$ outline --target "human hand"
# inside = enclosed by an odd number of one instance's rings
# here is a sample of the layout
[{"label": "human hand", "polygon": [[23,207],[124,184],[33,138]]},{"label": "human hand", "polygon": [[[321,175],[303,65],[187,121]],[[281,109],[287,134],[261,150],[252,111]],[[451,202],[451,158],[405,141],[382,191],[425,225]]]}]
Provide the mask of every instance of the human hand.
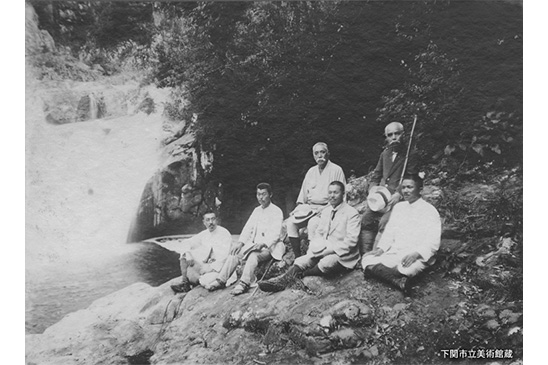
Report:
[{"label": "human hand", "polygon": [[195,262],[193,258],[192,257],[188,257],[186,258],[187,264],[190,268],[191,267],[195,265]]},{"label": "human hand", "polygon": [[253,250],[259,251],[263,249],[263,248],[267,248],[267,245],[263,243],[258,243],[254,245]]},{"label": "human hand", "polygon": [[388,206],[392,206],[400,201],[402,197],[400,193],[396,192],[391,196],[391,197],[389,201],[388,202]]},{"label": "human hand", "polygon": [[418,252],[414,252],[405,256],[402,260],[402,266],[404,267],[408,267],[416,261],[421,257],[422,257]]},{"label": "human hand", "polygon": [[243,242],[239,242],[237,243],[232,245],[232,246],[229,253],[231,255],[237,255],[238,253],[244,245],[244,243]]},{"label": "human hand", "polygon": [[363,256],[373,255],[374,256],[379,256],[384,253],[384,250],[380,249],[381,248],[377,248],[364,254]]}]

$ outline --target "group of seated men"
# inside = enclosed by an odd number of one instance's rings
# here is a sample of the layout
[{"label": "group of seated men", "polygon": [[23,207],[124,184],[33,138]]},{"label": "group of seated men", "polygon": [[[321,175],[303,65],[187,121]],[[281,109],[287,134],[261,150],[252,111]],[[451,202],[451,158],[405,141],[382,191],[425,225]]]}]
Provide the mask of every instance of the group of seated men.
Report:
[{"label": "group of seated men", "polygon": [[[361,218],[357,210],[346,203],[345,187],[346,181],[342,168],[329,160],[328,146],[320,141],[313,146],[313,155],[317,165],[310,168],[305,177],[297,201],[297,206],[286,221],[288,238],[295,256],[294,262],[284,274],[270,279],[257,281],[258,287],[264,292],[277,292],[289,287],[304,276],[324,276],[346,272],[355,269],[360,261],[366,277],[376,277],[409,294],[411,279],[432,263],[440,244],[441,226],[439,214],[435,208],[420,197],[423,183],[416,170],[416,161],[413,154],[406,156],[403,124],[391,122],[385,129],[387,148],[382,152],[369,183],[369,194],[376,192],[376,188],[382,187],[384,191],[377,193],[385,200],[382,209],[367,206]],[[255,208],[244,227],[237,242],[232,242],[230,232],[218,225],[215,213],[205,212],[203,222],[207,229],[192,238],[189,251],[181,255],[180,261],[182,282],[171,287],[176,292],[187,292],[195,285],[199,284],[212,291],[224,288],[238,266],[243,265],[240,277],[230,294],[237,295],[245,293],[256,280],[255,271],[260,262],[281,259],[285,252],[285,246],[280,238],[283,216],[281,209],[271,202],[273,188],[267,183],[259,183],[256,188],[257,199],[259,206]],[[305,253],[301,252],[300,231],[307,226],[309,244]]]}]

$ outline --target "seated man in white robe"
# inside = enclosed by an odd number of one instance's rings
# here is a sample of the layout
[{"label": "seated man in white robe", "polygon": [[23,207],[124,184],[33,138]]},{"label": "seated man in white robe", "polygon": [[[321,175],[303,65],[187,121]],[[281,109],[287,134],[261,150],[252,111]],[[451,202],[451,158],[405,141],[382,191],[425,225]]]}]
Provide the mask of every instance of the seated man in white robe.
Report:
[{"label": "seated man in white robe", "polygon": [[423,186],[422,179],[416,175],[405,175],[401,185],[402,195],[405,201],[399,203],[394,206],[391,216],[376,249],[365,254],[361,263],[366,277],[373,276],[391,284],[408,295],[411,285],[410,278],[414,277],[432,263],[440,245],[441,231],[441,223],[439,213],[433,206],[422,199],[420,194]]},{"label": "seated man in white robe", "polygon": [[177,293],[186,292],[190,291],[193,285],[198,285],[202,279],[209,273],[219,272],[227,259],[232,240],[230,232],[226,229],[218,225],[215,212],[206,212],[203,216],[203,223],[206,229],[189,239],[187,243],[190,249],[180,256],[181,280],[180,284],[171,285],[172,290]]}]

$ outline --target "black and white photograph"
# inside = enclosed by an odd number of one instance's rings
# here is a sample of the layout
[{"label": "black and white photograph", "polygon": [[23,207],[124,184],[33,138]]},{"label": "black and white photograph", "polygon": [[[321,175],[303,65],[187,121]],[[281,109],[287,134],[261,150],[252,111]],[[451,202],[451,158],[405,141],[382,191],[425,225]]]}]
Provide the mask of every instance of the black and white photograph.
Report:
[{"label": "black and white photograph", "polygon": [[[454,364],[524,365],[524,349],[524,4],[523,0],[295,1],[81,1],[25,0],[24,243],[25,363],[29,365],[164,364]],[[543,291],[542,276],[538,276],[537,289]]]}]

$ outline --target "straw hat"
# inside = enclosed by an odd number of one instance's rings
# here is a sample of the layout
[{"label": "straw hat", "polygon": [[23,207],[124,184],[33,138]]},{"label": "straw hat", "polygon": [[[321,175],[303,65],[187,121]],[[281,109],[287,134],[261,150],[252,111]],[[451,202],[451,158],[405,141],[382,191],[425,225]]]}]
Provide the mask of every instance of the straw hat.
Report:
[{"label": "straw hat", "polygon": [[312,210],[310,206],[307,204],[301,204],[297,206],[298,207],[294,210],[292,218],[291,219],[293,223],[298,224],[303,222],[310,218],[316,214],[316,212]]},{"label": "straw hat", "polygon": [[313,254],[317,254],[320,253],[325,250],[329,247],[331,247],[331,246],[330,242],[325,239],[321,238],[316,238],[318,239],[314,239],[310,242],[309,249]]},{"label": "straw hat", "polygon": [[383,210],[387,206],[388,202],[391,198],[391,193],[386,187],[382,186],[374,186],[371,190],[367,198],[367,202],[371,210],[377,212]]}]

